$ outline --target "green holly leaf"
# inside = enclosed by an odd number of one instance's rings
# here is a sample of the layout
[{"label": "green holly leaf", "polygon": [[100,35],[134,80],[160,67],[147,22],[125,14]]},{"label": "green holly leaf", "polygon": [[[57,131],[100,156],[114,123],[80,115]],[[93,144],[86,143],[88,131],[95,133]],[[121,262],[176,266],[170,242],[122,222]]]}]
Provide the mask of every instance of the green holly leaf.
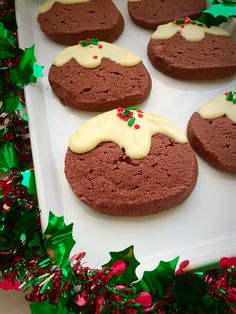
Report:
[{"label": "green holly leaf", "polygon": [[227,20],[227,18],[222,16],[213,17],[213,15],[209,14],[204,12],[198,21],[201,23],[205,24],[208,27],[214,26],[218,26],[224,22],[228,21]]},{"label": "green holly leaf", "polygon": [[0,59],[11,58],[15,56],[14,54],[7,50],[0,49]]},{"label": "green holly leaf", "polygon": [[106,264],[101,266],[104,268],[108,267],[113,265],[115,261],[120,260],[122,260],[126,265],[126,269],[123,274],[119,276],[119,280],[115,277],[114,277],[110,280],[110,284],[120,282],[118,283],[123,285],[128,286],[139,278],[136,275],[136,269],[140,264],[136,259],[134,254],[134,250],[133,246],[131,246],[126,249],[122,251],[118,252],[110,252],[111,260]]},{"label": "green holly leaf", "polygon": [[63,215],[62,217],[55,216],[51,211],[49,214],[49,220],[48,225],[44,233],[44,237],[46,238],[46,247],[49,255],[52,261],[55,265],[60,266],[64,275],[68,275],[71,270],[69,259],[70,253],[75,243],[74,238],[73,240],[72,234],[73,224],[67,225],[65,224]]},{"label": "green holly leaf", "polygon": [[20,61],[17,67],[17,68],[10,70],[9,81],[12,85],[17,85],[17,87],[21,88],[30,83],[34,83],[37,81],[38,77],[42,76],[42,67],[38,65],[35,64],[36,58],[35,59],[34,48],[34,44],[32,47],[28,48],[25,49],[20,57]]},{"label": "green holly leaf", "polygon": [[43,66],[41,66],[35,63],[33,66],[33,73],[30,80],[31,83],[36,83],[38,79],[39,78],[43,76]]},{"label": "green holly leaf", "polygon": [[4,100],[2,105],[0,109],[0,114],[5,113],[9,114],[10,113],[16,110],[21,110],[22,108],[21,104],[20,103],[20,96],[10,96]]},{"label": "green holly leaf", "polygon": [[204,12],[210,14],[214,17],[218,17],[221,16],[227,18],[231,16],[236,16],[236,6],[233,6],[221,4],[213,4],[211,7],[203,11]]},{"label": "green holly leaf", "polygon": [[27,170],[23,172],[21,172],[23,179],[21,183],[23,185],[28,188],[29,193],[33,195],[37,195],[36,184],[35,179],[35,175],[33,170]]},{"label": "green holly leaf", "polygon": [[0,147],[0,170],[7,172],[12,168],[17,168],[19,167],[18,156],[15,148],[13,143],[9,142]]},{"label": "green holly leaf", "polygon": [[180,257],[178,257],[168,262],[165,262],[161,261],[157,268],[151,271],[144,271],[142,279],[133,285],[134,290],[138,293],[144,291],[148,292],[152,295],[155,300],[160,300],[164,297],[165,289],[173,282],[173,278],[179,258]]},{"label": "green holly leaf", "polygon": [[3,23],[0,23],[0,46],[1,48],[8,47],[15,47],[16,45],[16,39],[13,35],[12,32],[8,31],[4,26]]},{"label": "green holly leaf", "polygon": [[42,303],[31,303],[30,306],[31,314],[57,314],[55,313],[62,314],[68,314],[68,311],[63,302],[59,300],[59,301],[57,304],[53,305],[46,301]]}]

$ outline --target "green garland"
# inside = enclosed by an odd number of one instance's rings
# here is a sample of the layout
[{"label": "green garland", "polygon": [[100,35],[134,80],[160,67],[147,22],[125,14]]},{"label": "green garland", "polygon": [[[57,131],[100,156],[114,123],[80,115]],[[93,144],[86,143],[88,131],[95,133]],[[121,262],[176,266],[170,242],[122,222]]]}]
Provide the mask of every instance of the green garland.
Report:
[{"label": "green garland", "polygon": [[162,262],[152,271],[145,271],[141,280],[137,281],[136,269],[139,264],[135,257],[133,246],[119,252],[110,252],[110,262],[98,269],[92,269],[84,265],[83,260],[85,253],[79,253],[69,259],[70,254],[75,242],[72,237],[72,231],[73,225],[65,225],[63,217],[56,217],[50,212],[48,226],[43,234],[41,230],[33,169],[28,134],[28,125],[24,102],[23,87],[30,83],[35,83],[42,74],[42,67],[35,63],[34,48],[18,49],[13,0],[0,3],[0,122],[2,126],[0,130],[0,170],[5,174],[0,182],[0,288],[22,290],[26,293],[25,297],[30,303],[30,311],[34,314],[117,313],[215,313],[236,313],[236,258],[221,258],[218,269],[207,271],[186,271],[190,261],[183,261],[177,270],[178,257],[168,262]]}]

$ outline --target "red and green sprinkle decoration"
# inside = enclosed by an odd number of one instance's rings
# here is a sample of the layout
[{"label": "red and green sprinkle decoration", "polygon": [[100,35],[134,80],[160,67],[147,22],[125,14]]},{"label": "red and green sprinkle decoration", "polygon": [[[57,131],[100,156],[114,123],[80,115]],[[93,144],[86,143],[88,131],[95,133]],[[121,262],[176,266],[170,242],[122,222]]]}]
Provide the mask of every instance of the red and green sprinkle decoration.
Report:
[{"label": "red and green sprinkle decoration", "polygon": [[232,102],[234,104],[236,104],[236,91],[232,92],[234,91],[228,91],[230,92],[225,92],[226,100]]},{"label": "red and green sprinkle decoration", "polygon": [[204,26],[204,24],[199,22],[200,21],[194,20],[192,20],[188,17],[185,17],[181,18],[175,18],[173,21],[174,24],[180,25],[181,28],[183,28],[186,26],[184,25],[191,24],[200,26]]},{"label": "red and green sprinkle decoration", "polygon": [[[91,45],[96,46],[98,46],[98,44],[100,40],[97,38],[87,38],[84,40],[80,40],[79,43],[81,45],[84,47]],[[100,44],[99,46],[101,46]]]},{"label": "red and green sprinkle decoration", "polygon": [[135,129],[139,129],[140,127],[140,125],[136,123],[136,118],[134,117],[134,113],[136,110],[138,118],[143,118],[143,111],[138,108],[134,107],[124,108],[119,107],[117,110],[117,117],[118,117],[128,123],[129,128],[130,127],[134,126]]},{"label": "red and green sprinkle decoration", "polygon": [[[99,45],[99,41],[101,41],[97,38],[95,38],[89,39],[91,38],[87,38],[84,40],[79,41],[79,43],[78,44],[83,46],[84,47],[90,46],[90,48],[93,48],[93,46],[97,46],[100,49],[104,48],[102,47],[104,46],[100,43]],[[98,59],[98,55],[95,55],[91,58],[95,59]]]}]

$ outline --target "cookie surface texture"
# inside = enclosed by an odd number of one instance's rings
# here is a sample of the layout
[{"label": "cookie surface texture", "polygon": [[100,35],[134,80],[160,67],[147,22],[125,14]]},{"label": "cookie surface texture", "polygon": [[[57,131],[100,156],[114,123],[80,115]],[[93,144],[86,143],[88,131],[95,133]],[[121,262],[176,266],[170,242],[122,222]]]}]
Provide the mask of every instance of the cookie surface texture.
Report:
[{"label": "cookie surface texture", "polygon": [[115,41],[119,37],[123,30],[124,26],[124,19],[112,0],[88,0],[90,1],[72,4],[59,2],[53,2],[50,8],[45,12],[39,13],[38,20],[41,30],[52,40],[59,43],[70,45],[77,44],[79,40],[89,37],[97,37],[104,41],[111,42]]},{"label": "cookie surface texture", "polygon": [[[194,150],[207,162],[214,167],[220,170],[232,173],[236,173],[236,104],[230,103],[228,100],[225,105],[226,109],[231,106],[232,111],[228,113],[222,109],[218,110],[219,114],[212,116],[202,117],[204,112],[201,109],[193,114],[189,121],[187,131],[189,141]],[[224,96],[218,97],[208,104],[217,107],[217,102],[221,101],[223,102],[225,97]],[[207,113],[209,116],[209,108]]]},{"label": "cookie surface texture", "polygon": [[175,18],[179,18],[183,16],[188,16],[194,19],[200,18],[201,11],[205,9],[206,2],[203,0],[183,0],[179,1],[173,0],[140,0],[134,1],[129,0],[128,3],[128,8],[129,14],[134,23],[142,27],[150,29],[155,29],[158,25],[167,23]]},{"label": "cookie surface texture", "polygon": [[[169,23],[164,26],[161,25],[153,35],[148,45],[148,55],[151,62],[155,68],[167,75],[176,78],[190,80],[205,80],[228,77],[236,73],[236,42],[223,30],[215,27],[209,28],[203,26],[191,25],[176,25],[173,23]],[[178,27],[180,31],[174,28]]]},{"label": "cookie surface texture", "polygon": [[[120,60],[109,59],[109,54],[105,53],[105,59],[97,54],[102,53],[107,44],[103,42],[99,42],[97,46],[92,45],[85,47],[80,47],[82,52],[85,51],[85,55],[88,60],[84,65],[85,58],[82,54],[80,59],[76,61],[73,57],[68,60],[63,57],[64,62],[61,66],[52,65],[49,72],[49,81],[53,91],[64,105],[74,107],[81,110],[94,111],[106,111],[120,106],[127,107],[133,104],[140,104],[147,98],[151,90],[151,78],[145,66],[137,55],[120,48],[121,52],[120,57],[115,49],[114,54]],[[119,48],[114,45],[108,44],[113,49]],[[71,47],[77,50],[76,46]],[[126,53],[122,56],[123,51]]]},{"label": "cookie surface texture", "polygon": [[[198,170],[196,158],[189,144],[185,141],[180,143],[171,137],[164,134],[154,134],[150,139],[150,147],[146,157],[140,158],[131,158],[126,152],[129,148],[130,137],[128,135],[125,144],[128,147],[125,149],[113,142],[108,142],[104,141],[92,149],[84,153],[74,153],[69,147],[65,159],[65,173],[68,181],[73,191],[80,200],[84,202],[94,209],[105,214],[117,216],[141,216],[155,214],[163,210],[176,206],[184,201],[191,193],[196,183]],[[140,128],[135,129],[135,123],[132,127],[127,126],[128,133],[132,130],[137,133],[144,128],[141,121],[136,118]],[[83,146],[83,139],[81,138],[79,147]],[[128,120],[122,122],[126,125]],[[115,124],[116,131],[119,127]],[[86,134],[83,129],[82,135]],[[138,145],[143,145],[139,141]],[[143,113],[145,120],[145,113]],[[146,128],[144,131],[146,135]]]}]

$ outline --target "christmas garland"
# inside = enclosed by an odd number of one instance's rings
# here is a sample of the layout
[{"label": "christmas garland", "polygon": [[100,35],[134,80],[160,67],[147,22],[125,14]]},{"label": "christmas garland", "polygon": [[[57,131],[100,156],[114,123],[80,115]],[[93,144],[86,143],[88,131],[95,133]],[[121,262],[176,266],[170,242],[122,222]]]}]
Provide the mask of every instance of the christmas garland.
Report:
[{"label": "christmas garland", "polygon": [[110,262],[98,269],[92,269],[86,266],[83,261],[85,253],[78,253],[70,259],[70,252],[75,243],[72,237],[72,231],[73,225],[66,225],[63,218],[50,213],[48,225],[44,233],[42,233],[39,219],[40,211],[38,206],[28,131],[28,125],[23,92],[23,87],[30,83],[35,83],[42,74],[42,67],[35,63],[34,47],[23,50],[18,48],[14,8],[14,1],[0,1],[0,161],[0,168],[3,178],[0,183],[0,289],[9,289],[24,290],[26,299],[30,302],[31,313],[36,314],[115,313],[215,313],[236,313],[236,258],[221,258],[217,269],[201,271],[186,271],[190,261],[182,261],[177,269],[179,258],[166,262],[162,262],[152,271],[145,271],[140,281],[134,272],[139,264],[135,257],[132,246],[120,252],[110,252]]}]

